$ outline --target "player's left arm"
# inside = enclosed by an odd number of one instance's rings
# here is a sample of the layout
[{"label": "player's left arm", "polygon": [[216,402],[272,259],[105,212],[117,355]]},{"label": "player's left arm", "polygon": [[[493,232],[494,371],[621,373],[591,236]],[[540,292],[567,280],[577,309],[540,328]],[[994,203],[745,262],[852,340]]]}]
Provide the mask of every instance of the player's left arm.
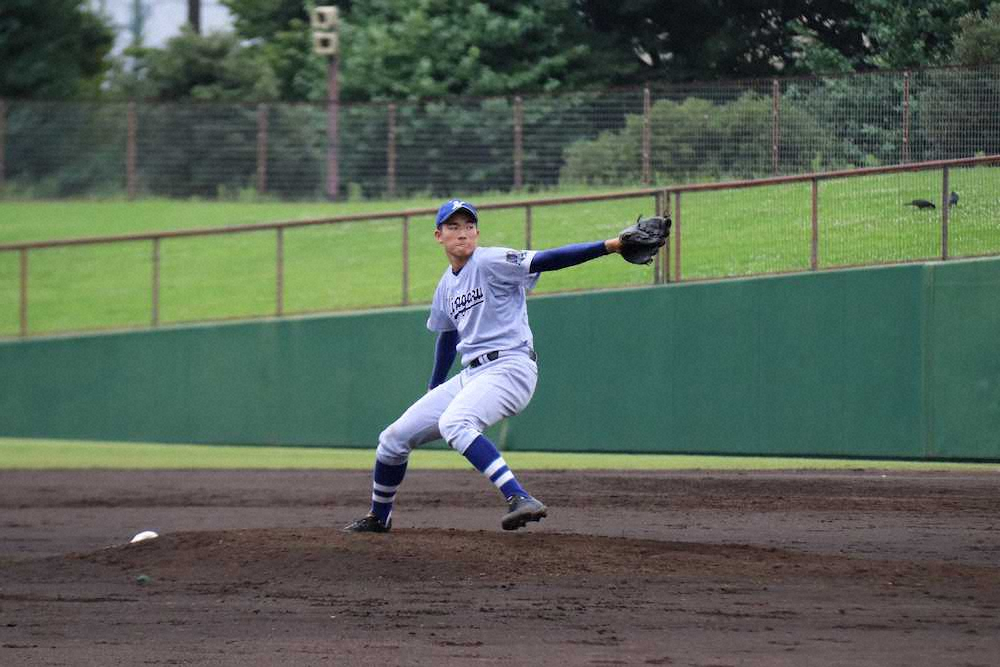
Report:
[{"label": "player's left arm", "polygon": [[617,238],[601,241],[573,244],[551,249],[539,251],[535,254],[530,263],[529,272],[534,273],[557,270],[580,264],[609,254],[618,253],[621,247],[621,241]]}]

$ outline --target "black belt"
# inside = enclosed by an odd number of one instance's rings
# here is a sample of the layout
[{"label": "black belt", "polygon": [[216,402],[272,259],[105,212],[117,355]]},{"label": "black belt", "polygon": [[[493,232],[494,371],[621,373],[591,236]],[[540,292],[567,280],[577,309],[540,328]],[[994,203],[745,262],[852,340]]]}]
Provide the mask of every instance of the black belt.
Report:
[{"label": "black belt", "polygon": [[[501,351],[497,350],[486,353],[472,360],[469,365],[470,368],[476,368],[489,361],[494,361],[500,357]],[[528,356],[533,361],[537,361],[537,355],[534,350],[528,350]]]}]

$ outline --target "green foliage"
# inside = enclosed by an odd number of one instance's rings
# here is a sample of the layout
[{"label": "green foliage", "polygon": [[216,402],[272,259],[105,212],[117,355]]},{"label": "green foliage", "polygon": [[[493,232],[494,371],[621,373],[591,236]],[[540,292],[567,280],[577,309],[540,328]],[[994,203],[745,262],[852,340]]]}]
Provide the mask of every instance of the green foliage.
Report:
[{"label": "green foliage", "polygon": [[[652,106],[650,116],[652,168],[658,180],[685,181],[726,177],[748,178],[773,174],[772,155],[773,113],[771,99],[749,91],[731,102],[717,104],[693,96],[679,102],[660,100]],[[636,183],[641,179],[642,115],[627,115],[624,129],[603,132],[593,140],[578,141],[568,148],[561,180],[566,183],[611,184]],[[847,160],[845,146],[805,110],[793,104],[783,103],[781,110],[781,142],[780,165],[784,172],[800,172],[843,165]]]},{"label": "green foliage", "polygon": [[124,184],[125,127],[126,117],[124,105],[104,104],[87,104],[82,110],[80,105],[62,102],[20,101],[9,105],[8,110],[5,155],[8,189],[38,198],[110,194]]},{"label": "green foliage", "polygon": [[635,57],[604,49],[606,42],[601,35],[588,31],[572,4],[547,0],[484,2],[460,0],[375,0],[354,5],[346,16],[341,33],[343,48],[343,90],[345,99],[412,99],[448,95],[494,95],[520,91],[573,89],[616,81],[620,73],[637,70]]},{"label": "green foliage", "polygon": [[843,0],[800,0],[763,4],[755,0],[731,0],[723,4],[691,0],[669,3],[658,0],[631,0],[627,2],[609,2],[605,0],[581,0],[580,5],[593,29],[613,40],[615,51],[640,53],[648,65],[644,76],[677,81],[766,76],[803,70],[804,49],[823,47],[811,55],[812,66],[818,66],[832,53],[843,54],[849,61],[864,52],[865,46],[855,19],[859,16],[854,3]]},{"label": "green foliage", "polygon": [[[309,18],[305,2],[301,0],[221,0],[221,4],[225,6],[235,18],[235,27],[238,34],[247,39],[258,39],[269,40],[277,33],[287,30],[292,21],[307,22]],[[315,4],[337,4],[321,2]]]},{"label": "green foliage", "polygon": [[956,63],[968,66],[976,66],[1000,63],[1000,2],[995,2],[989,6],[985,16],[975,12],[970,12],[959,19],[959,32],[955,39],[954,59]]},{"label": "green foliage", "polygon": [[235,34],[218,32],[205,35],[196,34],[185,25],[180,35],[169,40],[164,49],[143,49],[145,79],[152,97],[161,100],[238,101],[242,102],[276,98],[278,93],[277,79],[259,49],[242,45]]},{"label": "green foliage", "polygon": [[880,68],[895,68],[925,67],[947,62],[952,50],[952,43],[959,27],[958,19],[970,11],[984,9],[986,4],[985,0],[918,0],[902,3],[897,0],[858,0],[857,6],[861,15],[860,22],[872,44],[872,52],[865,60],[866,64]]},{"label": "green foliage", "polygon": [[113,45],[114,33],[107,20],[91,11],[86,0],[4,0],[0,7],[0,97],[30,97],[60,99],[97,96],[103,75],[109,66],[105,60]]}]

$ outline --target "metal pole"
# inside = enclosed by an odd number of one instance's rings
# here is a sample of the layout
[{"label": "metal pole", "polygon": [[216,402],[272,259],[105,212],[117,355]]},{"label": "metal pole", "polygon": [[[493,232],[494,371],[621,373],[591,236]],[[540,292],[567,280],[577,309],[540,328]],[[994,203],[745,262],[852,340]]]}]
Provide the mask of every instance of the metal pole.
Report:
[{"label": "metal pole", "polygon": [[151,309],[151,327],[158,327],[160,316],[159,310],[160,288],[160,243],[161,239],[157,237],[152,239],[152,266]]},{"label": "metal pole", "polygon": [[388,104],[388,117],[387,121],[388,125],[387,138],[387,195],[391,198],[396,196],[397,180],[397,154],[396,139],[397,135],[396,120],[397,108],[395,103]]},{"label": "metal pole", "polygon": [[[662,273],[661,269],[663,248],[660,248],[654,257],[653,278],[653,283],[658,284],[662,282]],[[662,210],[661,193],[656,193],[654,196],[654,213],[657,217],[662,215]]]},{"label": "metal pole", "polygon": [[519,191],[523,186],[523,99],[519,96],[514,97],[513,122],[514,120],[513,137],[514,145],[513,147],[514,189]]},{"label": "metal pole", "polygon": [[20,332],[21,336],[27,336],[28,332],[28,249],[20,249]]},{"label": "metal pole", "polygon": [[136,173],[137,153],[137,115],[135,102],[129,102],[127,108],[127,135],[126,158],[126,170],[127,192],[128,199],[134,199],[137,193]]},{"label": "metal pole", "polygon": [[528,204],[525,208],[525,249],[531,250],[532,246],[532,207]]},{"label": "metal pole", "polygon": [[651,92],[647,85],[643,90],[643,114],[641,158],[642,160],[642,183],[647,185],[652,182],[651,169]]},{"label": "metal pole", "polygon": [[675,240],[675,255],[674,278],[676,282],[680,282],[682,278],[681,263],[681,192],[677,191],[674,199],[675,209],[672,232]]},{"label": "metal pole", "polygon": [[[664,282],[671,282],[671,251],[669,242],[663,246],[664,259],[663,272],[662,276]],[[671,192],[666,190],[662,194],[663,199],[662,212],[669,215],[671,208]]]},{"label": "metal pole", "polygon": [[257,125],[257,190],[259,194],[265,193],[267,189],[267,170],[268,148],[268,107],[265,103],[258,106]]},{"label": "metal pole", "polygon": [[775,175],[779,174],[779,161],[780,155],[779,151],[780,135],[780,85],[778,79],[773,79],[772,84],[772,168]]},{"label": "metal pole", "polygon": [[909,143],[910,125],[910,72],[905,70],[903,85],[903,130],[902,153],[902,161],[904,164],[910,162],[910,147]]},{"label": "metal pole", "polygon": [[941,256],[942,260],[947,260],[949,256],[949,250],[948,246],[949,238],[949,202],[950,198],[949,175],[949,168],[944,166],[942,176],[942,195],[941,199],[942,219],[942,229]]},{"label": "metal pole", "polygon": [[810,266],[813,271],[817,270],[818,265],[818,179],[814,178],[811,182],[811,251]]},{"label": "metal pole", "polygon": [[338,126],[339,102],[338,65],[339,57],[331,56],[328,61],[327,82],[328,86],[327,109],[327,170],[326,193],[328,199],[332,201],[337,200],[339,189],[339,164],[338,160],[339,142]]},{"label": "metal pole", "polygon": [[276,315],[280,317],[284,311],[284,269],[285,265],[284,258],[284,227],[279,227],[276,231]]},{"label": "metal pole", "polygon": [[403,216],[402,229],[402,305],[408,305],[409,301],[409,215]]}]

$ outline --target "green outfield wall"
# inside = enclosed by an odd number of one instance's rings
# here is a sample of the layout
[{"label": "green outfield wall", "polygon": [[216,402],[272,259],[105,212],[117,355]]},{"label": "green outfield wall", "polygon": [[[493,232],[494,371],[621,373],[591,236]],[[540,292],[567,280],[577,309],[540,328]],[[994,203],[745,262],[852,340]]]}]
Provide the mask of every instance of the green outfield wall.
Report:
[{"label": "green outfield wall", "polygon": [[[990,259],[863,269],[533,298],[529,307],[539,355],[540,379],[534,400],[523,414],[490,431],[506,450],[670,452],[1000,460],[1000,260]],[[0,342],[0,436],[167,442],[314,445],[373,447],[379,432],[423,392],[433,359],[433,336],[424,329],[425,307],[344,315],[7,342]]]}]

